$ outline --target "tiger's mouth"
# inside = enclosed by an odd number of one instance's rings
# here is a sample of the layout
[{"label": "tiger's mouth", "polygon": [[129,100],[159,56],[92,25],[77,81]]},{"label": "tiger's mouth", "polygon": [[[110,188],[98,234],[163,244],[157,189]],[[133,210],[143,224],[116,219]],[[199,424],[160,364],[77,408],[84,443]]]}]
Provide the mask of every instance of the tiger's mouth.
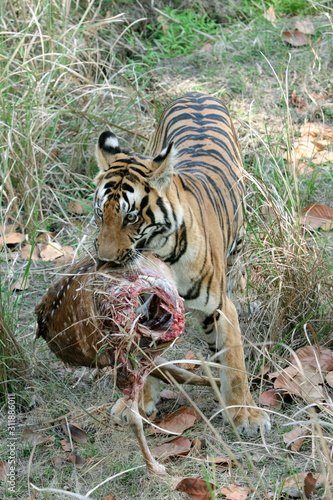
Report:
[{"label": "tiger's mouth", "polygon": [[137,251],[130,251],[126,256],[119,260],[113,260],[101,259],[97,256],[96,263],[96,269],[99,270],[102,268],[106,269],[119,270],[125,270],[134,265],[138,263],[141,253]]}]

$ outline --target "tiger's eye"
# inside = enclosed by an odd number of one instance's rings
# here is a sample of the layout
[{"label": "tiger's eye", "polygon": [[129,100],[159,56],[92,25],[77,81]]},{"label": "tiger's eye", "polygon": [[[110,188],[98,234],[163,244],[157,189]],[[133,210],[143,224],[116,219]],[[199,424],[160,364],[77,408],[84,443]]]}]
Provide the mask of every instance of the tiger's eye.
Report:
[{"label": "tiger's eye", "polygon": [[100,219],[104,218],[103,217],[103,211],[98,207],[96,208],[95,209],[95,215]]},{"label": "tiger's eye", "polygon": [[138,219],[138,215],[134,213],[128,213],[124,218],[124,222],[127,224],[134,224]]}]

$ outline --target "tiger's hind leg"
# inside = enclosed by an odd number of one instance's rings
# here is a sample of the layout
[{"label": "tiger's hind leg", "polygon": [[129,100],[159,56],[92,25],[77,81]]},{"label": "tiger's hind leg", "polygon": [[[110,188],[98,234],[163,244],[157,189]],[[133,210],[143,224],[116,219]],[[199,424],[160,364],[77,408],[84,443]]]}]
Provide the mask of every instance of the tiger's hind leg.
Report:
[{"label": "tiger's hind leg", "polygon": [[239,433],[251,436],[258,434],[261,428],[265,432],[270,431],[270,422],[267,413],[256,407],[249,390],[248,379],[245,365],[243,347],[236,309],[234,305],[229,298],[225,296],[223,304],[223,310],[218,311],[206,318],[203,322],[206,335],[206,339],[212,351],[217,354],[221,367],[221,395],[223,403],[222,413],[225,420],[231,420],[236,427]]}]

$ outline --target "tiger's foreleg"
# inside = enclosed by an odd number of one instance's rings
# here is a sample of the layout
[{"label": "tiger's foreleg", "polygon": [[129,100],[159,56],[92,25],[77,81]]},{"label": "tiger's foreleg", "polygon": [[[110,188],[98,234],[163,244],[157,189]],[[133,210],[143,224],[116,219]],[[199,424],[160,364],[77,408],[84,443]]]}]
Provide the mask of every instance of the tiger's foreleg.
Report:
[{"label": "tiger's foreleg", "polygon": [[244,434],[249,436],[258,434],[261,427],[264,432],[270,430],[270,423],[268,415],[262,410],[257,408],[250,394],[240,330],[236,308],[229,298],[225,296],[223,303],[224,305],[222,310],[215,313],[204,321],[204,327],[207,335],[206,339],[212,351],[217,353],[219,362],[221,363],[221,395],[223,403],[222,413],[225,420],[232,420],[239,433]]}]

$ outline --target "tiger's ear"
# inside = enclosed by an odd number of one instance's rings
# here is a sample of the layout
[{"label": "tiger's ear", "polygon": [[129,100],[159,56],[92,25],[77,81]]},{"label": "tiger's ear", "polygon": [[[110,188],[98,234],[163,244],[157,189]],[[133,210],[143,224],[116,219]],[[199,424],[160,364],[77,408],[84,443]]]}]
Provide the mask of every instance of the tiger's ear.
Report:
[{"label": "tiger's ear", "polygon": [[118,141],[117,137],[113,133],[109,131],[105,131],[99,136],[98,143],[96,149],[96,157],[97,163],[101,171],[105,171],[110,168],[115,159],[115,155],[121,152]]},{"label": "tiger's ear", "polygon": [[160,154],[153,159],[152,164],[152,171],[149,177],[149,180],[152,186],[156,188],[158,191],[163,189],[167,187],[170,183],[174,172],[174,166],[176,162],[177,150],[173,147],[173,143],[170,143],[167,147],[162,150]]}]

